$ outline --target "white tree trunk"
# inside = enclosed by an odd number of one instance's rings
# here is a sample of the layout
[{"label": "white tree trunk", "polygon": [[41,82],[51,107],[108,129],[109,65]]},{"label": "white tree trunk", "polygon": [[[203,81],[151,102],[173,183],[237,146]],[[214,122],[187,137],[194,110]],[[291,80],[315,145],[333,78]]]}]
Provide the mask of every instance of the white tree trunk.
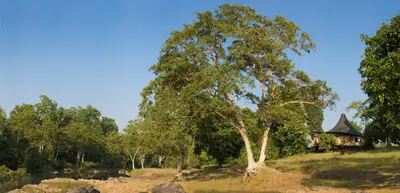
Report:
[{"label": "white tree trunk", "polygon": [[260,155],[259,159],[257,163],[258,165],[263,166],[265,165],[266,151],[267,144],[268,140],[269,130],[270,132],[270,126],[268,125],[264,132],[262,139],[262,141]]},{"label": "white tree trunk", "polygon": [[245,126],[242,120],[239,121],[240,126],[238,129],[240,134],[241,134],[243,141],[244,141],[247,155],[248,162],[247,173],[253,172],[252,171],[256,168],[260,166],[254,161],[253,151],[252,153],[251,145],[246,132]]},{"label": "white tree trunk", "polygon": [[84,163],[85,153],[82,153],[81,164]]},{"label": "white tree trunk", "polygon": [[141,168],[144,169],[145,155],[146,154],[142,154],[141,156],[140,154],[140,158]]},{"label": "white tree trunk", "polygon": [[158,159],[158,166],[161,168],[163,168],[162,164],[162,160],[163,161],[165,156],[160,156],[159,154]]},{"label": "white tree trunk", "polygon": [[135,170],[135,156],[129,155],[132,165],[132,169]]}]

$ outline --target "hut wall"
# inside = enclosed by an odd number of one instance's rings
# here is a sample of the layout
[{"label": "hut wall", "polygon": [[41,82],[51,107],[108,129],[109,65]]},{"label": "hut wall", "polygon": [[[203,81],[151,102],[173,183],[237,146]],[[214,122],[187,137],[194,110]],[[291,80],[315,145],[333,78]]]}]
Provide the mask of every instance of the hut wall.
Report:
[{"label": "hut wall", "polygon": [[359,146],[361,145],[359,141],[356,142],[356,136],[344,135],[337,135],[336,138],[336,143],[337,145],[352,146]]}]

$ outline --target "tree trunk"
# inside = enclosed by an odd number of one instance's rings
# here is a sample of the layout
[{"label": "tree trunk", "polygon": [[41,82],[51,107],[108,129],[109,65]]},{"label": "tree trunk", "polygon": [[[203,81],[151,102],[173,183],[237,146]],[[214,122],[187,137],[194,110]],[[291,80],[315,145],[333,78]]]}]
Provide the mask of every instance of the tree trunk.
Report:
[{"label": "tree trunk", "polygon": [[387,147],[391,148],[392,146],[392,141],[390,137],[389,135],[386,140],[387,144],[386,143]]},{"label": "tree trunk", "polygon": [[252,173],[255,168],[259,167],[259,166],[254,160],[253,151],[252,153],[251,145],[246,132],[245,126],[242,120],[239,121],[240,126],[238,129],[240,134],[241,134],[243,141],[244,141],[247,155],[248,163],[247,170],[246,168],[247,174]]},{"label": "tree trunk", "polygon": [[135,156],[133,156],[129,155],[132,163],[132,169],[135,170]]},{"label": "tree trunk", "polygon": [[158,159],[158,165],[161,169],[162,167],[163,169],[162,162],[164,158],[164,156],[160,156],[159,154]]},{"label": "tree trunk", "polygon": [[144,169],[145,155],[146,154],[142,154],[141,156],[140,154],[140,158],[141,168]]},{"label": "tree trunk", "polygon": [[[255,162],[253,154],[251,147],[251,145],[246,132],[246,128],[242,118],[239,116],[236,117],[239,127],[237,128],[242,137],[243,141],[244,141],[247,155],[248,163],[248,167],[247,165],[245,177],[251,173],[257,168],[261,166]],[[230,93],[225,93],[225,94],[228,98],[230,101],[233,108],[237,108],[236,102],[235,101],[231,95]]]},{"label": "tree trunk", "polygon": [[264,132],[262,139],[262,141],[260,155],[259,159],[257,163],[258,165],[263,166],[265,165],[266,151],[267,144],[268,140],[269,130],[270,132],[270,126],[268,125]]},{"label": "tree trunk", "polygon": [[53,152],[54,156],[54,160],[57,160],[59,152],[58,151],[58,150],[54,151]]},{"label": "tree trunk", "polygon": [[79,151],[77,152],[76,161],[76,165],[79,166],[81,158],[81,152]]},{"label": "tree trunk", "polygon": [[180,155],[179,162],[177,167],[177,171],[176,178],[178,180],[182,180],[184,179],[183,174],[183,168],[185,157],[185,155],[184,150],[181,150]]},{"label": "tree trunk", "polygon": [[84,163],[85,153],[82,153],[81,162],[81,164]]}]

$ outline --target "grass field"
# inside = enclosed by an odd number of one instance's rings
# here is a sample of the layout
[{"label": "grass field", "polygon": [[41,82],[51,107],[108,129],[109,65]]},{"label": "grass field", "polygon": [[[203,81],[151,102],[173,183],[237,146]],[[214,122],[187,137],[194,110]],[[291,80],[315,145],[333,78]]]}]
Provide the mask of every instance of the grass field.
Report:
[{"label": "grass field", "polygon": [[[232,192],[236,193],[243,192],[263,193],[284,192],[324,192],[331,193],[336,192],[379,193],[400,192],[400,149],[377,149],[372,151],[362,152],[332,153],[299,155],[273,161],[269,161],[266,163],[268,167],[261,170],[250,178],[242,179],[244,167],[232,168],[213,168],[198,170],[189,170],[185,171],[186,180],[180,183],[187,192],[198,193],[225,193]],[[159,184],[169,182],[173,177],[175,171],[172,169],[147,169],[132,173],[135,177],[110,180],[84,180],[56,179],[43,181],[39,186],[27,186],[23,188],[23,192],[63,192],[83,184],[91,184],[102,192],[110,193],[115,192],[123,193],[132,192],[147,192],[153,187]]]}]

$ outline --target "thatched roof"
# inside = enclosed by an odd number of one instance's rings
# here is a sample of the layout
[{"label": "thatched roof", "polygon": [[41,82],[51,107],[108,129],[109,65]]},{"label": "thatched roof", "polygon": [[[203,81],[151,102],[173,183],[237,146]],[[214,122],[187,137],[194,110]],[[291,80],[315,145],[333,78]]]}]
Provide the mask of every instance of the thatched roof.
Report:
[{"label": "thatched roof", "polygon": [[336,133],[345,134],[358,136],[362,136],[362,134],[353,127],[348,120],[345,115],[346,114],[342,114],[337,124],[330,130],[325,133],[331,133],[338,134]]}]

